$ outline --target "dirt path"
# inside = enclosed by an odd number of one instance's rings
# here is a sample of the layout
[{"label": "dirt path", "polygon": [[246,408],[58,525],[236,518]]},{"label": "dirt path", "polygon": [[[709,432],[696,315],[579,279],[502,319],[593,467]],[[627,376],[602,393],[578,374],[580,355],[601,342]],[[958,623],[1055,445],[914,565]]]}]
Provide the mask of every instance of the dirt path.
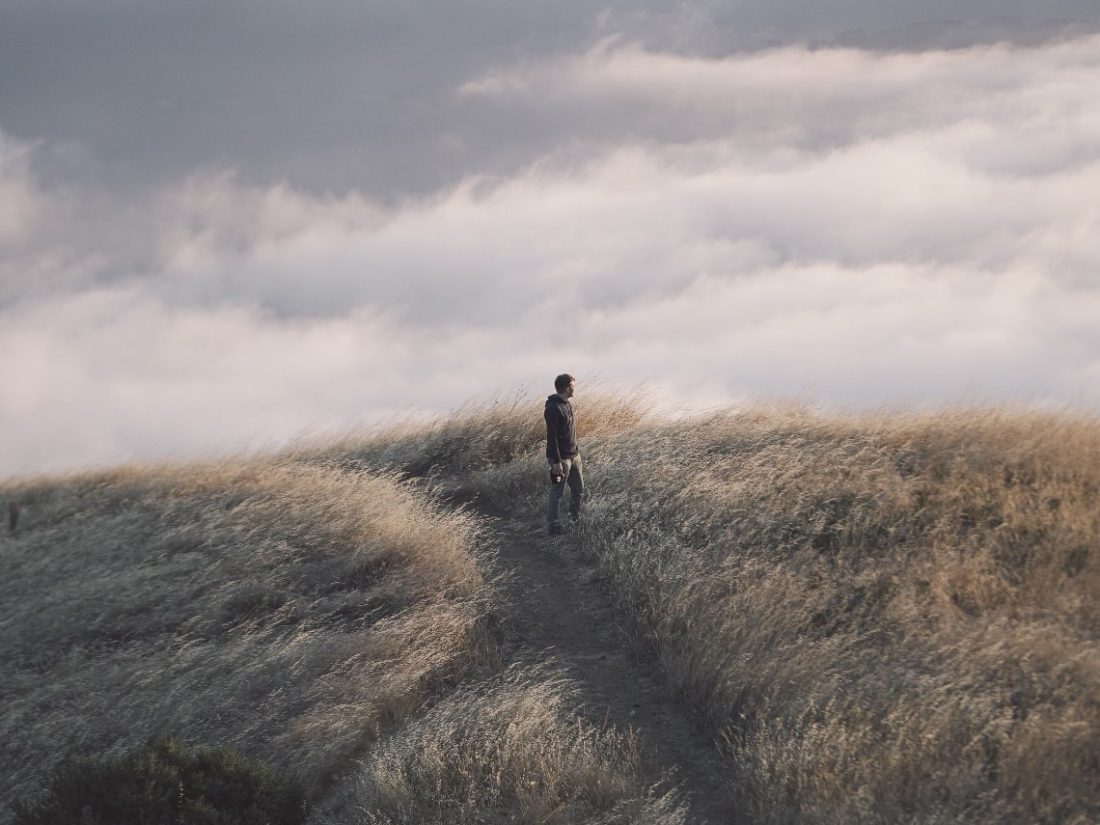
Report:
[{"label": "dirt path", "polygon": [[723,825],[735,820],[728,785],[733,772],[727,760],[720,754],[687,709],[672,698],[655,673],[653,663],[635,649],[622,628],[621,618],[595,579],[593,570],[570,552],[568,538],[546,537],[539,519],[523,525],[487,508],[475,499],[469,502],[473,509],[493,519],[499,541],[498,574],[505,574],[505,615],[502,622],[506,655],[512,659],[544,660],[552,656],[582,687],[585,715],[624,731],[631,727],[637,734],[647,757],[649,780],[656,783],[663,774],[670,774],[689,805],[691,825]]}]

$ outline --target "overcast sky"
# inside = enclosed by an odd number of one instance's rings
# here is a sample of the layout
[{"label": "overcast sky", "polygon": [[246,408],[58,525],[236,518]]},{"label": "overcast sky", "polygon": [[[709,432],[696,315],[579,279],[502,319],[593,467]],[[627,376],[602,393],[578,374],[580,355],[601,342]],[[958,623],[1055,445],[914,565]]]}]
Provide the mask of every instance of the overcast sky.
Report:
[{"label": "overcast sky", "polygon": [[569,370],[584,388],[651,386],[666,406],[686,409],[791,395],[841,408],[1003,401],[1100,409],[1100,5],[1093,0],[1043,2],[830,0],[826,2],[432,2],[156,2],[152,0],[0,0],[0,427],[0,473],[26,473],[284,442],[303,431],[346,427],[399,414],[450,410],[469,400],[529,392],[534,416],[556,373]]}]

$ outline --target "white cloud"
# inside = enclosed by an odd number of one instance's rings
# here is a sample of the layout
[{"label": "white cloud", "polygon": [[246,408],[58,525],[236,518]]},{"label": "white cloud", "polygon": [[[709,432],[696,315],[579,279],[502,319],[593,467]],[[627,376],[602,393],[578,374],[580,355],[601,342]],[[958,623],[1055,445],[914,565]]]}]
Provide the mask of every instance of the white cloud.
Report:
[{"label": "white cloud", "polygon": [[[961,50],[885,53],[837,48],[819,49],[791,46],[715,59],[653,52],[609,38],[590,51],[573,57],[502,69],[458,86],[459,98],[484,98],[518,106],[604,118],[621,127],[624,117],[633,127],[664,135],[737,135],[739,150],[766,150],[777,144],[810,148],[939,127],[964,121],[999,122],[1011,117],[1015,129],[1046,137],[1069,118],[1087,142],[1097,135],[1093,85],[1100,63],[1100,37],[1096,35],[1034,48],[998,44]],[[1075,134],[1058,130],[1057,137],[1072,142]]]},{"label": "white cloud", "polygon": [[[73,185],[45,187],[33,175],[33,149],[7,138],[0,146],[0,200],[24,208],[5,230],[9,251],[0,260],[0,369],[8,378],[0,403],[0,428],[21,434],[1,448],[0,471],[22,471],[285,439],[304,429],[355,423],[400,410],[447,410],[476,395],[527,387],[536,395],[561,370],[624,387],[648,380],[669,404],[701,404],[754,396],[805,394],[839,406],[1008,399],[1100,405],[1100,124],[1091,102],[1100,81],[1100,41],[1096,37],[1029,49],[1001,47],[899,55],[788,48],[712,61],[610,45],[555,64],[502,71],[465,87],[464,93],[574,122],[586,112],[602,122],[594,135],[507,178],[474,178],[432,197],[386,207],[361,196],[317,197],[284,185],[248,186],[229,175],[200,175],[136,201]],[[650,126],[675,121],[665,133]]]}]

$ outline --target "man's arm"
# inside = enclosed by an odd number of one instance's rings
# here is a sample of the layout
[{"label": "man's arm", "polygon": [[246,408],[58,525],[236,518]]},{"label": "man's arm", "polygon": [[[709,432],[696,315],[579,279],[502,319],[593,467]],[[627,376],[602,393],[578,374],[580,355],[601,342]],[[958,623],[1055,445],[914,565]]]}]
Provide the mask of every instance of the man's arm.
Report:
[{"label": "man's arm", "polygon": [[559,438],[559,433],[560,427],[557,419],[561,417],[559,412],[556,408],[550,407],[545,410],[544,417],[546,422],[547,428],[548,457],[552,460],[555,465],[560,465],[562,461],[560,453]]}]

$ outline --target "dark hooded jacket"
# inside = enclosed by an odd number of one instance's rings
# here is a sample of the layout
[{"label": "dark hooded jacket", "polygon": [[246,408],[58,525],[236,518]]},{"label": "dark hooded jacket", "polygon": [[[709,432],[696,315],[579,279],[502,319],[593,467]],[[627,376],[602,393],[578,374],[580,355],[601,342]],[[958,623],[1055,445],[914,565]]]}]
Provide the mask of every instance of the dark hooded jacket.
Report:
[{"label": "dark hooded jacket", "polygon": [[547,427],[547,447],[546,454],[550,463],[559,463],[563,460],[575,457],[579,452],[571,403],[559,394],[555,393],[547,398],[544,411],[544,416]]}]

